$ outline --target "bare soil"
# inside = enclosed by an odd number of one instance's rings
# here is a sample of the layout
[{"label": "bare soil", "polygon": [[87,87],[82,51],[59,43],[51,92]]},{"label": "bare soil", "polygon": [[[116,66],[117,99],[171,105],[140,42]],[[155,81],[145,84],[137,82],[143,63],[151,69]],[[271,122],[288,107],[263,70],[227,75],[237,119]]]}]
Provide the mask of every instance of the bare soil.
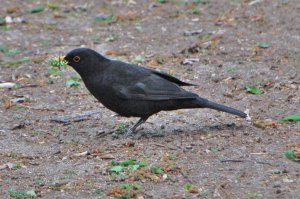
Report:
[{"label": "bare soil", "polygon": [[[28,191],[33,191],[37,198],[248,198],[300,198],[300,164],[287,158],[283,154],[288,148],[300,146],[300,122],[279,123],[280,118],[300,112],[300,0],[262,0],[258,1],[242,0],[189,0],[176,0],[156,1],[152,0],[76,1],[67,0],[59,1],[23,1],[1,1],[0,17],[10,16],[15,22],[0,25],[0,83],[11,82],[18,84],[13,89],[0,88],[0,198],[12,198],[18,193],[29,198]],[[130,62],[139,61],[140,65],[162,70],[199,86],[186,88],[204,97],[243,110],[249,109],[253,123],[228,114],[206,109],[182,110],[160,113],[149,118],[134,137],[125,139],[121,134],[139,118],[126,118],[118,116],[98,103],[81,82],[79,88],[64,86],[69,77],[78,75],[70,66],[61,70],[62,75],[49,82],[49,58],[64,54],[77,47],[90,47],[109,57]],[[122,166],[123,172],[112,173],[113,163],[130,160],[147,163],[145,167]],[[256,95],[246,92],[246,85],[257,86],[263,93]],[[33,13],[27,11],[38,5],[46,6],[42,12]],[[52,121],[60,117],[71,119],[67,124]],[[200,60],[184,66],[183,60],[193,58]],[[95,113],[78,119],[77,115]],[[16,19],[23,19],[26,23],[20,23]],[[22,59],[19,63],[9,62]]]}]

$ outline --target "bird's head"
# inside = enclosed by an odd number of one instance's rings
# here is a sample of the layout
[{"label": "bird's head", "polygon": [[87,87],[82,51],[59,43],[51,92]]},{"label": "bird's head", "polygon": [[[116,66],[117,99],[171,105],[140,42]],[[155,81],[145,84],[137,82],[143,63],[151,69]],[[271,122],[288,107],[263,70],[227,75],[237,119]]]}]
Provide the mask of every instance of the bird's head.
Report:
[{"label": "bird's head", "polygon": [[101,63],[102,63],[109,60],[92,49],[86,48],[78,48],[69,52],[64,58],[68,63],[68,65],[69,65],[75,69],[81,76],[85,74],[88,74],[94,71],[94,73],[96,69],[99,70],[98,68],[101,67]]}]

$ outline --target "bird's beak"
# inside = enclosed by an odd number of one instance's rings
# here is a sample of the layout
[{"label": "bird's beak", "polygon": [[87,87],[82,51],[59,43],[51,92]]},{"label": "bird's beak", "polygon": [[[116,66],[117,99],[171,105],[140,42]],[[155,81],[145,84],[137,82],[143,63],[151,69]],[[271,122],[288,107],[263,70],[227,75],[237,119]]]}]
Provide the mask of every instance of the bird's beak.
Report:
[{"label": "bird's beak", "polygon": [[66,61],[65,56],[63,56],[59,55],[59,62],[58,66],[59,70],[60,70],[65,61],[68,65],[67,59]]}]

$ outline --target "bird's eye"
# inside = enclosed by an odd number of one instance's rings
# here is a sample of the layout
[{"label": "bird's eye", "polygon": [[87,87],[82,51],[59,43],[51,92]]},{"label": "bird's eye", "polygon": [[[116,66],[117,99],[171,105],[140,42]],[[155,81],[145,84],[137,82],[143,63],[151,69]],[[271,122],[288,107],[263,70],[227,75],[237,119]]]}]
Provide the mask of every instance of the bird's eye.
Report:
[{"label": "bird's eye", "polygon": [[73,61],[75,62],[79,62],[80,61],[80,57],[79,56],[75,56],[74,58],[73,56]]}]

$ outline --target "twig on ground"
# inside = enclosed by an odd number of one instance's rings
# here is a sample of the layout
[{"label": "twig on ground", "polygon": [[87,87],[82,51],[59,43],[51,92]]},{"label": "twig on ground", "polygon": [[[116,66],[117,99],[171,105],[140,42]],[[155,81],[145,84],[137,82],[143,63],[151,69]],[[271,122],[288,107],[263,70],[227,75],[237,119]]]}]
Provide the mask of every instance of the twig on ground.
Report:
[{"label": "twig on ground", "polygon": [[272,164],[267,162],[260,161],[250,160],[245,160],[231,159],[224,159],[226,160],[221,160],[221,162],[246,162],[246,161],[250,162],[254,162],[260,164],[266,164],[270,166],[272,166]]},{"label": "twig on ground", "polygon": [[90,116],[97,114],[98,114],[102,111],[90,111],[80,114],[73,114],[69,116],[60,116],[56,118],[51,119],[51,121],[53,121],[59,123],[68,124],[72,122],[76,122],[83,121],[89,119]]}]

